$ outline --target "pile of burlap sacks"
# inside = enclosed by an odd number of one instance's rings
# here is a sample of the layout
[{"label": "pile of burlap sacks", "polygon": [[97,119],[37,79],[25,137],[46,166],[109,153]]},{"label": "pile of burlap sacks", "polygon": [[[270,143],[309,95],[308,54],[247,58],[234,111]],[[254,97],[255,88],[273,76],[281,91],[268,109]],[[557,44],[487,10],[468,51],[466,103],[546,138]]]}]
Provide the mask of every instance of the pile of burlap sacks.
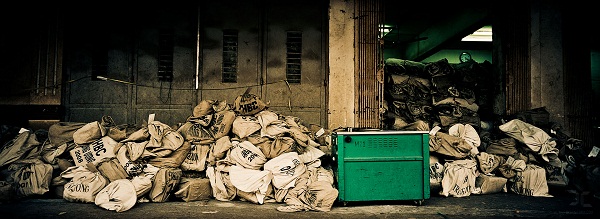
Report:
[{"label": "pile of burlap sacks", "polygon": [[550,189],[575,191],[582,193],[600,194],[596,185],[600,180],[600,161],[597,157],[599,147],[585,146],[581,140],[573,138],[558,124],[549,121],[549,114],[543,107],[507,116],[494,116],[491,110],[491,78],[490,62],[478,63],[473,61],[459,64],[451,64],[445,59],[430,63],[426,63],[390,58],[385,61],[385,84],[384,88],[386,108],[385,121],[386,129],[395,130],[410,130],[429,131],[430,169],[430,185],[433,191],[443,196],[463,197],[473,194],[488,194],[502,192],[509,192],[529,196],[552,196]]},{"label": "pile of burlap sacks", "polygon": [[285,212],[308,211],[330,211],[339,193],[334,186],[334,176],[330,165],[322,165],[322,158],[331,156],[331,132],[313,124],[304,124],[300,118],[278,114],[269,110],[267,105],[254,94],[244,93],[236,98],[233,105],[221,100],[203,100],[193,108],[193,113],[184,122],[171,126],[155,120],[152,114],[143,125],[117,124],[109,115],[91,123],[60,122],[51,126],[46,130],[15,130],[3,125],[3,146],[0,155],[1,179],[0,196],[3,202],[34,197],[58,197],[73,202],[93,203],[108,210],[123,212],[142,202],[191,201],[205,201],[211,199],[222,201],[240,200],[260,204],[267,202],[286,203],[276,209]]}]

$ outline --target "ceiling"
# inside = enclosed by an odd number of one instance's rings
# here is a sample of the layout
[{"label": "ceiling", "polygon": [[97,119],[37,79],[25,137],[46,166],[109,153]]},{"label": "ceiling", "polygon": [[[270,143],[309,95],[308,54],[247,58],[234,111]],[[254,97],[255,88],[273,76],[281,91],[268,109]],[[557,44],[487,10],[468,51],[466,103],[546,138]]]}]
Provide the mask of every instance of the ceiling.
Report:
[{"label": "ceiling", "polygon": [[462,38],[482,27],[487,25],[491,25],[490,18],[490,3],[483,1],[474,1],[470,0],[439,2],[411,2],[392,0],[384,0],[385,16],[384,24],[393,26],[393,30],[384,36],[384,48],[400,50],[405,59],[419,61],[442,49],[470,49],[491,48],[491,42],[461,42]]}]

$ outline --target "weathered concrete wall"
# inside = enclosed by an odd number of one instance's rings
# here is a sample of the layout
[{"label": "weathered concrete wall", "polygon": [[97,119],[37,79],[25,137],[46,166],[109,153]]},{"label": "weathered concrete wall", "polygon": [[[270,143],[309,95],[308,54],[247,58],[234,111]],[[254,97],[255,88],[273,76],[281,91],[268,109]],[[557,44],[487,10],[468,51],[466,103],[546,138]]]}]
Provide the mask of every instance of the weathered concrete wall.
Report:
[{"label": "weathered concrete wall", "polygon": [[354,123],[354,50],[354,40],[354,0],[331,0],[329,10],[329,83],[328,99],[329,103],[328,110],[328,128],[333,129],[341,127],[353,127]]}]

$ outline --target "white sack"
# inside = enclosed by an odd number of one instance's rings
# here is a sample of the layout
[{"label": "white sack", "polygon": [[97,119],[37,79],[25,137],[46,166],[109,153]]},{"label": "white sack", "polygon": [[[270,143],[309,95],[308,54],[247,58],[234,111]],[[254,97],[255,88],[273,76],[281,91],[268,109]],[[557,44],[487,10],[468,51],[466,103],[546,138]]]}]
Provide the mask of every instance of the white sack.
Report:
[{"label": "white sack", "polygon": [[499,126],[499,129],[508,135],[523,143],[529,147],[533,151],[540,155],[546,162],[557,159],[559,150],[556,147],[557,144],[555,140],[549,136],[546,132],[539,128],[518,119],[514,119]]},{"label": "white sack", "polygon": [[260,149],[248,141],[239,142],[233,141],[228,157],[232,162],[245,168],[258,170],[264,165],[267,160],[266,157]]},{"label": "white sack", "polygon": [[247,137],[255,132],[259,131],[261,128],[261,126],[258,120],[255,116],[237,116],[234,120],[232,126],[232,132],[238,136],[239,138],[243,138]]},{"label": "white sack", "polygon": [[442,188],[441,195],[446,197],[450,196],[457,197],[464,197],[468,196],[472,193],[475,188],[475,183],[477,175],[477,165],[476,161],[472,160],[464,159],[466,160],[455,160],[444,164],[444,174],[442,180]]},{"label": "white sack", "polygon": [[273,176],[271,172],[267,170],[258,170],[248,169],[234,165],[229,168],[230,179],[233,185],[238,189],[244,192],[255,193],[259,204],[264,204],[264,199],[267,193],[268,188]]},{"label": "white sack", "polygon": [[136,189],[134,185],[130,180],[126,179],[121,179],[113,181],[104,188],[96,195],[95,202],[96,205],[105,209],[109,210],[113,210],[117,212],[122,212],[126,211],[130,209],[136,204],[137,200],[137,196]]},{"label": "white sack", "polygon": [[280,189],[288,189],[294,186],[296,179],[307,170],[306,166],[300,159],[296,152],[288,152],[281,155],[268,161],[264,165],[264,169],[273,172],[273,178],[272,183],[275,188]]}]

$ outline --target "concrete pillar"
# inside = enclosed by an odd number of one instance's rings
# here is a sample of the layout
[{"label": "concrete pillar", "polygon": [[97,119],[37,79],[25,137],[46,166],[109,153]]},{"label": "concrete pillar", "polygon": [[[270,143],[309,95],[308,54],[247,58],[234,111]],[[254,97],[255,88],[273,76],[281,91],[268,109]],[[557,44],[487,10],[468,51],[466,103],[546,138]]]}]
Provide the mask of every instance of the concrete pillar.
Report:
[{"label": "concrete pillar", "polygon": [[531,79],[531,108],[545,107],[550,114],[550,121],[558,122],[565,125],[565,97],[564,82],[563,53],[562,20],[560,8],[556,7],[556,5],[544,3],[540,1],[533,1],[531,7],[530,39]]},{"label": "concrete pillar", "polygon": [[329,15],[329,64],[328,109],[328,129],[334,129],[344,127],[353,127],[355,123],[354,108],[354,98],[355,94],[354,89],[354,27],[354,0],[330,0]]}]

